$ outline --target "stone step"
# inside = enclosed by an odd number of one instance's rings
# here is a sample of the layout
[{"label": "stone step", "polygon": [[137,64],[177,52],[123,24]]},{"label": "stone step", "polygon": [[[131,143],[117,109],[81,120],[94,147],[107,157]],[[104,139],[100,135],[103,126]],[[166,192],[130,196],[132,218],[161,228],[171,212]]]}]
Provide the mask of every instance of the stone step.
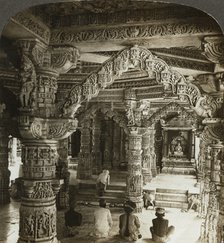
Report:
[{"label": "stone step", "polygon": [[[96,191],[96,185],[97,184],[93,183],[80,182],[79,185],[79,189],[95,189]],[[126,186],[125,184],[123,185],[115,184],[111,184],[107,186],[107,189],[110,190],[121,190],[125,191],[126,190]]]},{"label": "stone step", "polygon": [[[125,191],[121,190],[106,190],[105,196],[106,194],[106,196],[119,197],[125,197],[126,193]],[[97,195],[96,192],[96,190],[92,190],[88,189],[90,190],[79,190],[79,192],[78,193],[82,195],[90,196],[93,195]]]},{"label": "stone step", "polygon": [[186,210],[187,210],[188,206],[188,203],[179,202],[175,202],[161,201],[155,201],[155,205],[158,207],[163,207],[167,208],[165,207],[172,208],[180,208]]},{"label": "stone step", "polygon": [[108,196],[106,193],[104,196],[100,197],[98,195],[94,194],[82,194],[78,193],[77,196],[77,200],[78,202],[82,201],[85,202],[89,202],[98,203],[99,201],[99,199],[103,198],[105,199],[107,203],[123,203],[125,201],[125,197],[121,197],[120,195],[119,197],[113,196]]},{"label": "stone step", "polygon": [[169,174],[184,175],[195,175],[195,169],[193,167],[185,168],[172,167],[164,166],[162,169],[162,173]]},{"label": "stone step", "polygon": [[187,195],[182,194],[162,193],[156,193],[155,198],[156,201],[162,201],[177,202],[186,202],[187,204],[188,200],[187,202],[188,198]]},{"label": "stone step", "polygon": [[163,193],[178,194],[182,194],[186,195],[188,194],[188,190],[175,189],[163,188],[156,188],[156,193]]}]

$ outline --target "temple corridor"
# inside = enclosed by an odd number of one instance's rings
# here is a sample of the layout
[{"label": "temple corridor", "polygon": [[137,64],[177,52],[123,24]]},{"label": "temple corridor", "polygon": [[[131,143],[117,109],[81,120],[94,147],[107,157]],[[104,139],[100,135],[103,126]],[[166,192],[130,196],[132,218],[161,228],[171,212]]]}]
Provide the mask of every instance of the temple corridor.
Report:
[{"label": "temple corridor", "polygon": [[[93,230],[93,213],[100,201],[106,223],[96,223],[95,227],[102,227],[106,231],[94,236],[107,236],[111,223],[109,211],[105,207],[105,199],[113,215],[114,223],[111,236],[105,242],[123,242],[115,237],[118,232],[118,216],[126,206],[140,218],[143,238],[139,242],[150,242],[149,228],[156,212],[151,208],[146,211],[146,202],[154,202],[158,214],[163,217],[165,207],[167,217],[176,228],[173,240],[176,243],[193,243],[200,239],[204,243],[217,243],[224,242],[224,62],[224,39],[222,30],[217,22],[210,14],[188,6],[178,4],[141,0],[114,1],[100,0],[84,0],[53,3],[33,6],[10,17],[2,32],[0,42],[0,217],[2,221],[0,228],[1,241],[5,243],[31,243],[98,242],[88,234]],[[64,227],[64,212],[78,203],[77,209],[83,214],[84,221],[80,228],[80,233],[72,238],[66,238]],[[133,214],[130,222],[128,211],[122,220],[120,237],[135,239],[139,237],[137,217]],[[159,219],[157,226],[152,231],[153,237],[167,238],[172,229],[167,226],[168,221]],[[136,223],[136,232],[129,233],[129,222]],[[68,216],[79,215],[69,209]],[[164,221],[165,229],[160,228]]]}]

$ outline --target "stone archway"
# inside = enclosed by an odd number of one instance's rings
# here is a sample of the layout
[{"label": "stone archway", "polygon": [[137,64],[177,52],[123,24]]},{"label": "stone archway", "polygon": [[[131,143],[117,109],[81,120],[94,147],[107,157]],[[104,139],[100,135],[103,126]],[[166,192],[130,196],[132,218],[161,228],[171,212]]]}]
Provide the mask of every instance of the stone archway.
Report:
[{"label": "stone archway", "polygon": [[164,92],[169,91],[178,96],[181,101],[188,101],[190,106],[194,109],[199,116],[206,117],[212,117],[215,115],[218,108],[218,104],[214,98],[206,94],[202,94],[197,86],[187,81],[183,75],[173,70],[161,59],[156,57],[146,48],[135,45],[135,46],[125,49],[120,52],[104,63],[97,71],[90,74],[82,83],[75,86],[69,93],[63,104],[62,103],[64,117],[73,117],[80,106],[82,102],[89,101],[93,98],[98,96],[100,90],[102,90],[109,86],[125,72],[131,69],[136,68],[147,72],[149,76],[153,73],[158,84],[162,84],[164,87]]}]

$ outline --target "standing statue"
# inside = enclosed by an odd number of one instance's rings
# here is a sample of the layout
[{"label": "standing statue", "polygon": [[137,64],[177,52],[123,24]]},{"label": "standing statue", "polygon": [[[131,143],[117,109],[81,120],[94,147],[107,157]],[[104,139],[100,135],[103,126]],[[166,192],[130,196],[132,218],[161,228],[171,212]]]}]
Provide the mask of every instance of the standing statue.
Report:
[{"label": "standing statue", "polygon": [[[30,107],[31,105],[31,99],[34,95],[33,92],[35,88],[36,76],[36,74],[34,66],[31,60],[24,54],[22,58],[22,62],[20,74],[20,78],[22,85],[19,98],[20,98],[21,106],[24,107]],[[32,97],[31,96],[32,93]]]}]

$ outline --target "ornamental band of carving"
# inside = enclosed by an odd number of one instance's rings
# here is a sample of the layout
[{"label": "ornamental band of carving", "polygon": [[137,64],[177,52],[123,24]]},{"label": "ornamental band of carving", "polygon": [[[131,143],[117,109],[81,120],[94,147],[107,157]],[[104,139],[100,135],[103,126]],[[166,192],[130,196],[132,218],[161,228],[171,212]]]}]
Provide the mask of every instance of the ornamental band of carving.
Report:
[{"label": "ornamental band of carving", "polygon": [[191,34],[198,34],[202,33],[215,34],[219,33],[219,29],[218,29],[216,24],[212,23],[209,24],[201,22],[197,23],[187,23],[180,23],[176,24],[170,23],[169,24],[145,25],[125,26],[121,27],[111,27],[106,29],[88,30],[77,32],[58,30],[52,31],[51,36],[50,43],[55,44],[62,44],[79,42],[88,41],[96,41],[114,40],[119,39],[121,40],[135,38],[147,38],[157,36],[165,36]]}]

